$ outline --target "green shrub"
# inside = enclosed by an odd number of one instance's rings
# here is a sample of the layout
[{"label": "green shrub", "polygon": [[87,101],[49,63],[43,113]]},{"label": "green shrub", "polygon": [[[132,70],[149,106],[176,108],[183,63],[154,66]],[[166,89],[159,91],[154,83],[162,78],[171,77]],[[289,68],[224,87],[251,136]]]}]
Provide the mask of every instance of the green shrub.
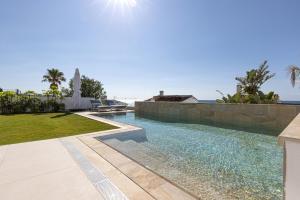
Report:
[{"label": "green shrub", "polygon": [[222,99],[216,99],[217,103],[238,103],[261,104],[274,104],[278,103],[279,99],[279,95],[274,93],[273,91],[270,92],[266,94],[259,90],[264,83],[275,76],[275,74],[270,72],[268,69],[267,61],[265,61],[256,69],[252,69],[246,72],[246,75],[243,77],[235,77],[238,82],[238,92],[233,95],[229,95],[229,93],[226,97],[221,91],[218,90],[216,91],[222,95]]},{"label": "green shrub", "polygon": [[38,96],[38,95],[31,91],[29,91],[23,94],[16,94],[15,92],[9,91],[5,91],[7,92],[0,92],[0,113],[4,114],[21,113],[30,113],[49,112],[53,112],[64,111],[65,109],[64,104],[58,103],[56,98],[49,98],[45,101],[42,102]]},{"label": "green shrub", "polygon": [[279,99],[279,95],[274,93],[273,91],[266,94],[265,94],[261,91],[259,91],[258,94],[245,94],[237,93],[233,95],[232,96],[228,94],[227,97],[223,96],[222,99],[217,99],[217,103],[239,103],[258,104],[274,104],[278,103]]}]

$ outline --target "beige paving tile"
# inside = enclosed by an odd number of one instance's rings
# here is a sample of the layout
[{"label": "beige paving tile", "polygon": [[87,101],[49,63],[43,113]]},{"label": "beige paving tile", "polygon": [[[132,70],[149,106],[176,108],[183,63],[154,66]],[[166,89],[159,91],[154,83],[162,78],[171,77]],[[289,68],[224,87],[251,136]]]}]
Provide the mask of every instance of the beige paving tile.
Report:
[{"label": "beige paving tile", "polygon": [[148,190],[159,187],[161,185],[165,183],[165,180],[148,170],[134,162],[130,162],[120,167],[120,170],[124,173],[129,177],[134,180],[142,187]]},{"label": "beige paving tile", "polygon": [[93,150],[94,150],[98,153],[104,158],[110,160],[108,161],[114,165],[114,166],[118,166],[123,165],[131,161],[131,160],[124,156],[118,152],[105,145],[106,146],[98,146],[93,148]]},{"label": "beige paving tile", "polygon": [[132,162],[121,167],[120,170],[133,180],[143,188],[151,193],[155,198],[160,199],[194,199],[194,198],[182,191],[159,176],[144,168],[133,162]]},{"label": "beige paving tile", "polygon": [[[113,170],[115,171],[116,169],[108,162],[104,159],[102,157],[89,147],[84,144],[79,140],[76,138],[74,138],[70,141],[74,144],[75,144],[78,149],[83,153],[86,158],[101,170],[101,172],[105,173],[110,171]],[[98,142],[99,144],[99,141]],[[102,167],[99,167],[100,166]]]},{"label": "beige paving tile", "polygon": [[76,145],[79,149],[80,148],[81,153],[83,153],[86,158],[95,165],[97,166],[101,166],[101,172],[105,173],[112,170],[113,169],[111,164],[105,160],[92,150],[89,148],[85,148],[81,145],[84,145],[79,141],[73,141]]},{"label": "beige paving tile", "polygon": [[[3,200],[53,200],[75,200],[104,199],[74,161],[58,139],[51,139],[53,140],[48,140],[10,145],[5,146],[5,156],[0,167],[0,199]],[[0,151],[3,152],[2,148],[1,146]]]},{"label": "beige paving tile", "polygon": [[151,193],[155,194],[155,196],[157,199],[172,200],[195,200],[195,198],[186,193],[181,190],[177,190],[179,189],[175,186],[167,182],[165,184],[161,185],[161,186],[154,189],[150,189]]},{"label": "beige paving tile", "polygon": [[4,160],[6,151],[7,150],[7,146],[0,146],[0,169],[1,167],[1,166]]},{"label": "beige paving tile", "polygon": [[95,146],[99,145],[99,141],[92,137],[84,136],[80,137],[78,137],[81,141],[82,139],[82,141],[90,146]]},{"label": "beige paving tile", "polygon": [[117,184],[118,188],[131,200],[153,200],[153,197],[152,197],[145,191],[139,186],[119,171],[112,170],[108,172],[107,171],[106,175],[110,180],[116,184]]},{"label": "beige paving tile", "polygon": [[0,170],[0,184],[12,182],[40,175],[46,173],[75,166],[75,164],[71,158],[66,151],[59,142],[58,140],[46,140],[44,141],[32,142],[13,145],[9,145],[7,146],[5,158],[2,162]]},{"label": "beige paving tile", "polygon": [[2,184],[0,187],[1,200],[75,200],[99,200],[103,199],[87,179],[84,174],[81,174],[77,168],[73,167],[74,168],[59,171],[25,179],[7,184]]}]

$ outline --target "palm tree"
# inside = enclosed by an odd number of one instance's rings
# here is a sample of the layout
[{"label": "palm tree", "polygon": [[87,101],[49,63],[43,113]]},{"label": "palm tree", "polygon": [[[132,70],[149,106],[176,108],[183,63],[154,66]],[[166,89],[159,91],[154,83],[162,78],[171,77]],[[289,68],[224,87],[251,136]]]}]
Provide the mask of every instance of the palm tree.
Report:
[{"label": "palm tree", "polygon": [[50,88],[54,86],[57,87],[59,86],[57,85],[61,85],[61,82],[66,81],[65,76],[64,78],[64,73],[59,71],[60,70],[56,69],[52,68],[53,69],[47,69],[47,73],[43,76],[43,78],[42,82],[49,82],[50,84]]},{"label": "palm tree", "polygon": [[242,88],[245,93],[254,95],[258,93],[261,86],[267,81],[275,76],[275,73],[271,73],[268,69],[267,61],[265,61],[257,68],[259,69],[253,69],[249,71],[246,72],[246,76],[244,77],[236,77],[236,79],[239,83],[239,84]]},{"label": "palm tree", "polygon": [[288,72],[290,76],[290,80],[293,87],[294,87],[296,83],[296,79],[299,78],[300,72],[300,68],[295,65],[292,65],[288,67]]}]

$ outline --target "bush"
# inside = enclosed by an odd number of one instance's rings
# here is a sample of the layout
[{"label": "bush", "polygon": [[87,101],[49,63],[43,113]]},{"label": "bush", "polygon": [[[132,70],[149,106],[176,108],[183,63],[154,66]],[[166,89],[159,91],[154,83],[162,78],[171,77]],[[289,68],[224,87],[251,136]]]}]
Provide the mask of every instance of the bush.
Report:
[{"label": "bush", "polygon": [[45,102],[44,101],[43,108],[44,112],[55,112],[64,111],[65,109],[65,105],[61,103],[59,103],[55,100],[53,99],[51,99],[49,100]]},{"label": "bush", "polygon": [[4,114],[21,113],[32,113],[49,112],[53,112],[64,111],[65,109],[64,104],[58,103],[56,99],[57,98],[49,98],[48,97],[46,101],[41,101],[37,94],[34,93],[30,91],[23,94],[16,94],[15,92],[9,91],[5,91],[7,92],[0,92],[0,113]]},{"label": "bush", "polygon": [[238,103],[261,104],[274,104],[278,103],[279,99],[279,95],[272,92],[265,94],[261,91],[260,92],[260,87],[267,81],[275,76],[275,74],[268,71],[268,68],[267,61],[264,61],[262,65],[261,65],[256,69],[252,69],[246,72],[246,75],[243,77],[235,77],[238,82],[238,92],[231,96],[229,94],[226,96],[221,92],[218,90],[216,91],[222,95],[222,99],[217,99],[217,103]]},{"label": "bush", "polygon": [[252,95],[254,94],[245,94],[237,93],[232,96],[228,94],[227,97],[223,96],[222,99],[217,99],[217,103],[239,103],[258,104],[274,104],[278,103],[279,99],[279,95],[274,93],[275,92],[270,92],[266,94],[265,94],[261,91],[259,91],[258,94]]}]

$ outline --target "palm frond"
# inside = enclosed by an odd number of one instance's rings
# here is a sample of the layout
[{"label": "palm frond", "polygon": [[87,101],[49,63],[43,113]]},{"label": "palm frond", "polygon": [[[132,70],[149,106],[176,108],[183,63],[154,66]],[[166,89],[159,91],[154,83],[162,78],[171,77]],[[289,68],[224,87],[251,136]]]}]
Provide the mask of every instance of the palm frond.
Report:
[{"label": "palm frond", "polygon": [[49,82],[50,84],[50,88],[51,86],[52,85],[56,85],[57,87],[58,83],[60,85],[62,81],[66,81],[65,76],[64,78],[64,73],[59,71],[58,69],[53,68],[51,69],[47,69],[47,73],[43,76],[42,82]]},{"label": "palm frond", "polygon": [[295,65],[290,65],[288,68],[288,72],[290,76],[290,80],[293,87],[295,87],[296,81],[298,77],[299,79],[300,72],[300,68]]}]

